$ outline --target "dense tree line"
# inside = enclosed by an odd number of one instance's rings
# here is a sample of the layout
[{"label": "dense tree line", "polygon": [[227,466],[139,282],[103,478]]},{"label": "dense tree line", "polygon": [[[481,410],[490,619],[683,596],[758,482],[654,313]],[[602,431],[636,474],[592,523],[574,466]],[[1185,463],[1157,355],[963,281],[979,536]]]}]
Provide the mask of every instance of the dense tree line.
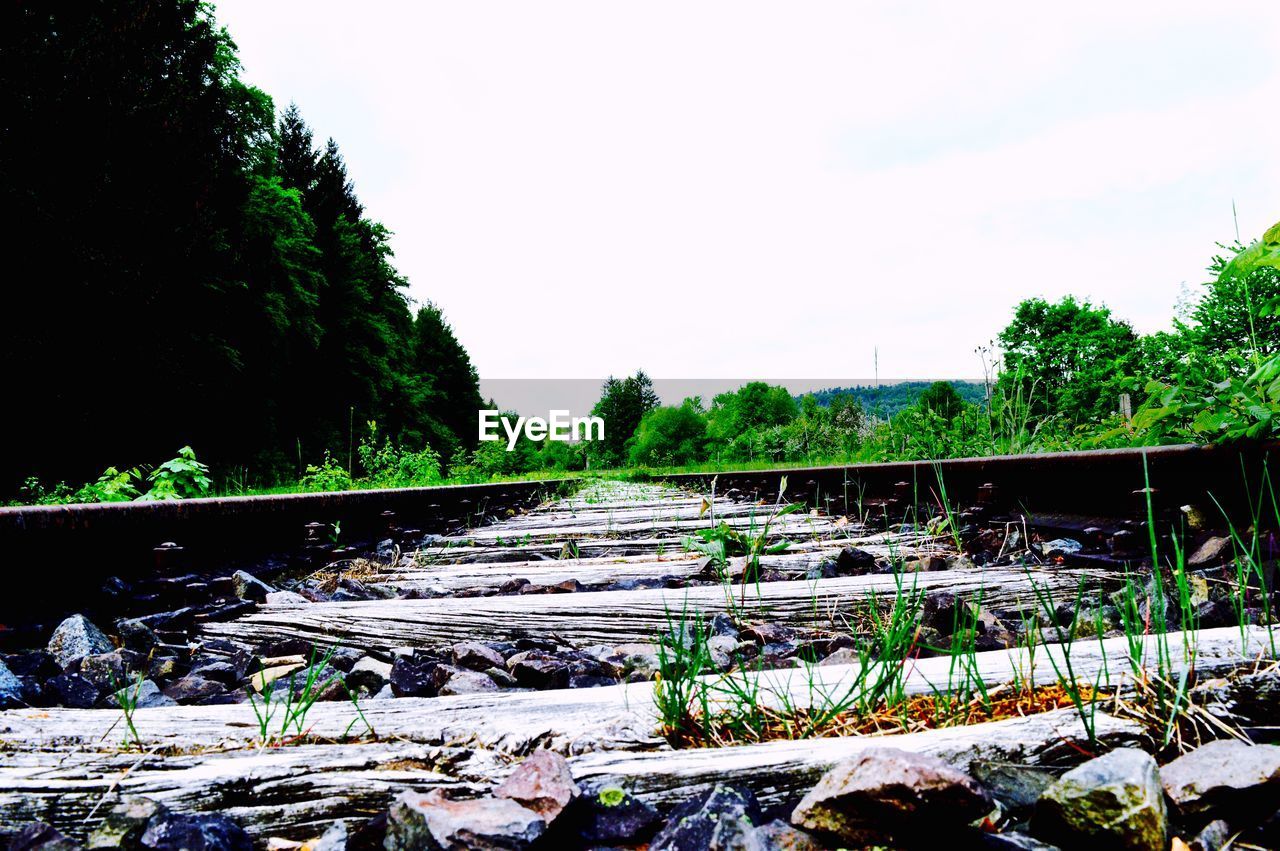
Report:
[{"label": "dense tree line", "polygon": [[83,480],[109,464],[134,464],[190,444],[217,470],[243,466],[258,480],[294,476],[329,450],[344,460],[374,420],[382,437],[415,450],[429,446],[445,459],[474,441],[472,421],[481,402],[470,361],[436,306],[412,310],[393,262],[389,232],[364,212],[335,141],[317,144],[295,106],[278,121],[271,97],[241,80],[235,45],[199,0],[45,2],[7,4],[0,28],[0,199],[9,216],[4,235],[7,291],[0,332],[10,450],[0,462],[0,491],[11,491],[24,475]]},{"label": "dense tree line", "polygon": [[[926,381],[904,381],[883,384],[843,386],[816,391],[812,393],[819,404],[825,406],[837,397],[843,396],[856,399],[869,416],[885,419],[890,418],[917,404],[922,396],[934,383]],[[986,400],[986,388],[982,382],[957,380],[949,382],[964,401],[977,404]]]}]

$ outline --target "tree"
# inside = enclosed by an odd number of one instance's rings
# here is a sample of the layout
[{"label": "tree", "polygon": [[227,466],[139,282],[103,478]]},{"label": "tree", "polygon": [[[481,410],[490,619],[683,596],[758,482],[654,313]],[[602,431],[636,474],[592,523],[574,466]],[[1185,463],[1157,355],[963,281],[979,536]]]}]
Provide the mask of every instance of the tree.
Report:
[{"label": "tree", "polygon": [[920,406],[929,410],[949,421],[960,413],[964,405],[964,401],[952,383],[945,381],[935,381],[921,395],[919,401]]},{"label": "tree", "polygon": [[597,466],[612,467],[621,466],[627,459],[627,444],[632,438],[645,414],[657,407],[660,402],[653,388],[651,379],[641,370],[634,375],[620,380],[610,376],[602,387],[601,397],[591,411],[592,415],[604,418],[604,440],[593,441],[590,445],[591,458]]},{"label": "tree", "polygon": [[[411,379],[414,383],[413,407],[419,414],[422,429],[428,440],[443,457],[450,457],[457,447],[473,448],[477,441],[477,413],[483,406],[477,374],[465,349],[460,343],[438,307],[430,302],[419,309],[413,322],[413,335]],[[437,425],[445,431],[436,433]]]},{"label": "tree", "polygon": [[312,130],[304,121],[296,104],[291,103],[281,118],[277,130],[276,174],[284,186],[310,194],[319,177],[318,159]]},{"label": "tree", "polygon": [[776,458],[784,450],[785,440],[776,429],[790,423],[800,412],[794,399],[785,388],[757,381],[745,384],[736,391],[715,395],[708,413],[708,432],[712,444],[723,457],[751,460],[761,454]]},{"label": "tree", "polygon": [[1074,422],[1100,419],[1115,411],[1120,378],[1132,374],[1138,362],[1137,336],[1129,324],[1113,318],[1109,309],[1067,296],[1055,304],[1036,297],[1019,303],[1012,321],[996,338],[1003,351],[1003,366],[996,388],[1008,399],[1019,395],[1027,401],[1032,415],[1042,418],[1059,413]]},{"label": "tree", "polygon": [[638,466],[675,466],[693,463],[704,458],[707,433],[707,419],[697,399],[685,399],[681,405],[655,408],[643,417],[629,452],[630,464]]},{"label": "tree", "polygon": [[138,0],[132,3],[25,3],[6,11],[0,31],[0,116],[0,199],[11,223],[2,236],[10,291],[0,328],[0,356],[7,366],[6,393],[12,409],[30,412],[10,423],[10,438],[25,449],[0,461],[0,480],[11,485],[23,473],[59,475],[96,472],[113,457],[137,457],[190,442],[207,445],[215,439],[232,453],[245,449],[252,430],[243,428],[236,377],[243,369],[237,317],[227,310],[227,294],[239,288],[234,246],[251,186],[248,176],[270,144],[271,102],[265,94],[240,82],[233,44],[197,0]]},{"label": "tree", "polygon": [[[1280,269],[1260,264],[1236,274],[1222,274],[1232,258],[1219,255],[1213,258],[1208,270],[1214,277],[1204,285],[1204,293],[1190,306],[1187,323],[1178,327],[1186,339],[1186,356],[1201,361],[1209,368],[1226,366],[1220,357],[1223,352],[1236,351],[1250,364],[1280,351],[1280,312],[1262,310],[1263,306],[1280,299]],[[1246,246],[1237,243],[1222,247],[1234,256],[1246,251]]]},{"label": "tree", "polygon": [[241,80],[235,45],[202,0],[134,0],[128,3],[21,3],[7,8],[0,31],[0,199],[11,223],[0,236],[8,262],[6,307],[0,311],[0,356],[6,367],[6,402],[24,415],[10,419],[10,437],[24,449],[0,458],[0,492],[10,491],[26,476],[87,479],[112,463],[122,468],[189,443],[217,467],[242,466],[269,483],[336,448],[347,459],[355,421],[378,420],[390,440],[448,443],[456,438],[461,410],[474,417],[475,399],[461,349],[418,355],[414,349],[440,329],[416,331],[384,226],[365,216],[335,142],[318,151],[296,105],[286,109],[277,126],[271,98]]}]

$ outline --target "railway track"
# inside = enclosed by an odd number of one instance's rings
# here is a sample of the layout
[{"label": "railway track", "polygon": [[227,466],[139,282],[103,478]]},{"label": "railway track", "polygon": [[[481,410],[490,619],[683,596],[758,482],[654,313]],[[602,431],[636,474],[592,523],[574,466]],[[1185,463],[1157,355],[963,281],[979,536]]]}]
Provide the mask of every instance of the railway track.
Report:
[{"label": "railway track", "polygon": [[[367,496],[242,508],[258,538],[213,544],[229,522],[208,505],[149,518],[141,512],[0,512],[0,532],[10,553],[76,534],[120,545],[109,565],[139,579],[143,597],[160,581],[171,593],[119,602],[124,612],[93,598],[92,617],[133,616],[146,632],[100,623],[118,642],[119,672],[156,682],[155,705],[133,711],[131,732],[107,693],[76,709],[46,682],[36,706],[0,712],[0,831],[36,819],[83,839],[121,795],[145,795],[179,810],[226,812],[257,837],[315,838],[337,820],[356,830],[407,790],[483,796],[531,751],[546,747],[567,756],[575,780],[589,790],[619,786],[661,810],[725,781],[744,784],[781,814],[836,761],[883,740],[859,735],[673,751],[655,701],[655,676],[668,652],[701,640],[718,649],[703,680],[753,682],[764,702],[793,711],[865,679],[870,661],[857,655],[883,613],[906,595],[920,602],[920,639],[902,686],[905,694],[936,694],[953,663],[941,650],[964,617],[974,617],[974,667],[992,685],[1020,676],[1051,684],[1063,647],[1046,647],[1038,672],[1017,632],[1048,600],[1093,618],[1121,587],[1124,570],[1142,571],[1147,501],[1159,521],[1238,504],[1238,464],[1260,469],[1261,447],[1231,457],[1226,451],[1179,448],[1142,458],[1134,453],[1089,454],[1061,481],[1051,478],[1070,458],[968,462],[679,477],[664,483],[593,482],[577,491],[552,483],[398,497],[397,511]],[[1049,767],[1078,763],[1090,749],[1143,742],[1148,732],[1134,719],[1101,713],[1094,729],[1066,707],[1026,718],[897,735],[892,744],[962,765],[998,761]],[[1200,629],[1193,659],[1198,673],[1225,673],[1275,650],[1266,628]],[[333,686],[288,730],[261,723],[261,704],[291,692],[309,671]],[[768,551],[756,562],[731,550],[722,561],[689,546],[688,537],[715,524]],[[1119,635],[1091,642],[1075,657],[1080,677],[1106,676],[1134,645]],[[45,629],[50,606],[9,637],[10,643]],[[313,530],[340,521],[348,539],[319,543]],[[252,568],[264,585],[224,575],[234,564]],[[1207,526],[1191,531],[1197,548],[1221,530]],[[296,532],[292,548],[268,521],[268,516]],[[142,544],[172,534],[181,551]],[[89,681],[100,663],[79,663],[73,674]],[[1044,541],[1068,535],[1080,546],[1052,549]],[[1193,664],[1184,645],[1171,664],[1185,670]],[[1222,559],[1196,565],[1210,574]],[[794,499],[805,510],[781,512]]]}]

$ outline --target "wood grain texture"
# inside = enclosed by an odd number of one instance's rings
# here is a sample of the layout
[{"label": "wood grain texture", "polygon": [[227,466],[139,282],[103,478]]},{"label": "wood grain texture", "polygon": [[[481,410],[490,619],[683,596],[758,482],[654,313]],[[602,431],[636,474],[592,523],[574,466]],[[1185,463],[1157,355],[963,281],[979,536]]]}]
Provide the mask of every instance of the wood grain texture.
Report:
[{"label": "wood grain texture", "polygon": [[[345,602],[270,606],[233,621],[205,625],[203,634],[252,645],[270,638],[293,637],[383,651],[402,646],[425,648],[467,640],[495,641],[554,636],[578,646],[648,641],[684,614],[709,616],[731,610],[724,587],[716,585],[685,588],[539,595]],[[748,587],[744,602],[739,604],[740,585],[732,587],[737,616],[750,622],[767,621],[799,626],[840,627],[864,613],[869,597],[893,596],[900,583],[923,593],[946,592],[981,600],[988,609],[1035,607],[1031,581],[1064,601],[1074,592],[1082,575],[1094,589],[1108,586],[1116,581],[1108,572],[993,568],[914,573],[899,577],[892,574],[763,583]]]}]

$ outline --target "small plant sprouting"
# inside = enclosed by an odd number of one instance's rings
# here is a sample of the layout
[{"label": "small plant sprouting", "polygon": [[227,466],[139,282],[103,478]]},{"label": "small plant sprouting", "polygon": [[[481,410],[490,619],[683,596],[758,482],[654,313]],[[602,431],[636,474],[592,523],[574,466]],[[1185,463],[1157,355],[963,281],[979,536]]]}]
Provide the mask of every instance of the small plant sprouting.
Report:
[{"label": "small plant sprouting", "polygon": [[771,540],[771,527],[778,518],[803,510],[805,505],[798,503],[787,503],[783,501],[788,478],[782,476],[777,499],[771,511],[758,528],[755,513],[750,514],[748,526],[745,530],[730,526],[725,520],[715,525],[713,512],[711,528],[697,530],[696,536],[687,536],[683,542],[685,549],[699,552],[709,557],[727,583],[729,578],[725,573],[729,557],[744,557],[745,565],[741,581],[742,589],[739,605],[745,605],[746,585],[759,584],[761,557],[786,551],[792,545],[788,539]]},{"label": "small plant sprouting", "polygon": [[947,534],[957,553],[961,553],[963,549],[963,544],[957,519],[948,496],[941,462],[935,461],[933,466],[938,484],[938,492],[934,495],[938,502],[943,515],[941,527],[933,531]]},{"label": "small plant sprouting", "polygon": [[[341,678],[335,675],[322,682],[321,677],[338,649],[335,643],[316,661],[316,647],[312,649],[305,679],[299,684],[296,679],[297,672],[289,674],[283,702],[274,699],[277,680],[262,684],[260,701],[249,691],[249,701],[258,723],[260,748],[289,741],[289,732],[292,727],[294,738],[300,738],[306,734],[306,717],[312,707],[334,683],[341,682]],[[276,733],[271,733],[271,723],[278,710],[282,710],[280,725]],[[369,731],[374,732],[357,705],[358,720],[364,720]]]},{"label": "small plant sprouting", "polygon": [[273,700],[275,680],[268,682],[264,682],[260,691],[260,702],[254,695],[253,690],[248,690],[248,700],[255,715],[258,726],[260,747],[265,747],[271,742],[270,723],[278,707]]},{"label": "small plant sprouting", "polygon": [[116,681],[114,676],[111,677],[116,700],[121,709],[127,730],[127,734],[123,742],[125,748],[131,747],[130,738],[132,738],[132,744],[142,749],[142,743],[134,721],[134,714],[138,706],[142,686],[145,680],[144,672],[140,671],[135,674],[133,681],[121,685]]},{"label": "small plant sprouting", "polygon": [[[1027,575],[1037,602],[1046,622],[1052,625],[1057,644],[1061,650],[1062,664],[1058,662],[1053,653],[1047,651],[1046,656],[1053,668],[1059,684],[1069,695],[1088,737],[1091,747],[1096,748],[1096,716],[1098,689],[1101,679],[1101,670],[1087,697],[1074,669],[1072,658],[1073,645],[1077,636],[1076,615],[1081,609],[1086,578],[1081,577],[1072,609],[1073,614],[1070,625],[1064,628],[1061,623],[1050,591],[1036,583],[1028,567]],[[1043,625],[1040,629],[1040,640],[1045,644]]]},{"label": "small plant sprouting", "polygon": [[355,692],[349,686],[343,685],[356,714],[344,732],[343,738],[349,738],[352,729],[358,722],[363,724],[369,736],[376,739],[377,733],[364,714],[359,704],[358,698]]}]

